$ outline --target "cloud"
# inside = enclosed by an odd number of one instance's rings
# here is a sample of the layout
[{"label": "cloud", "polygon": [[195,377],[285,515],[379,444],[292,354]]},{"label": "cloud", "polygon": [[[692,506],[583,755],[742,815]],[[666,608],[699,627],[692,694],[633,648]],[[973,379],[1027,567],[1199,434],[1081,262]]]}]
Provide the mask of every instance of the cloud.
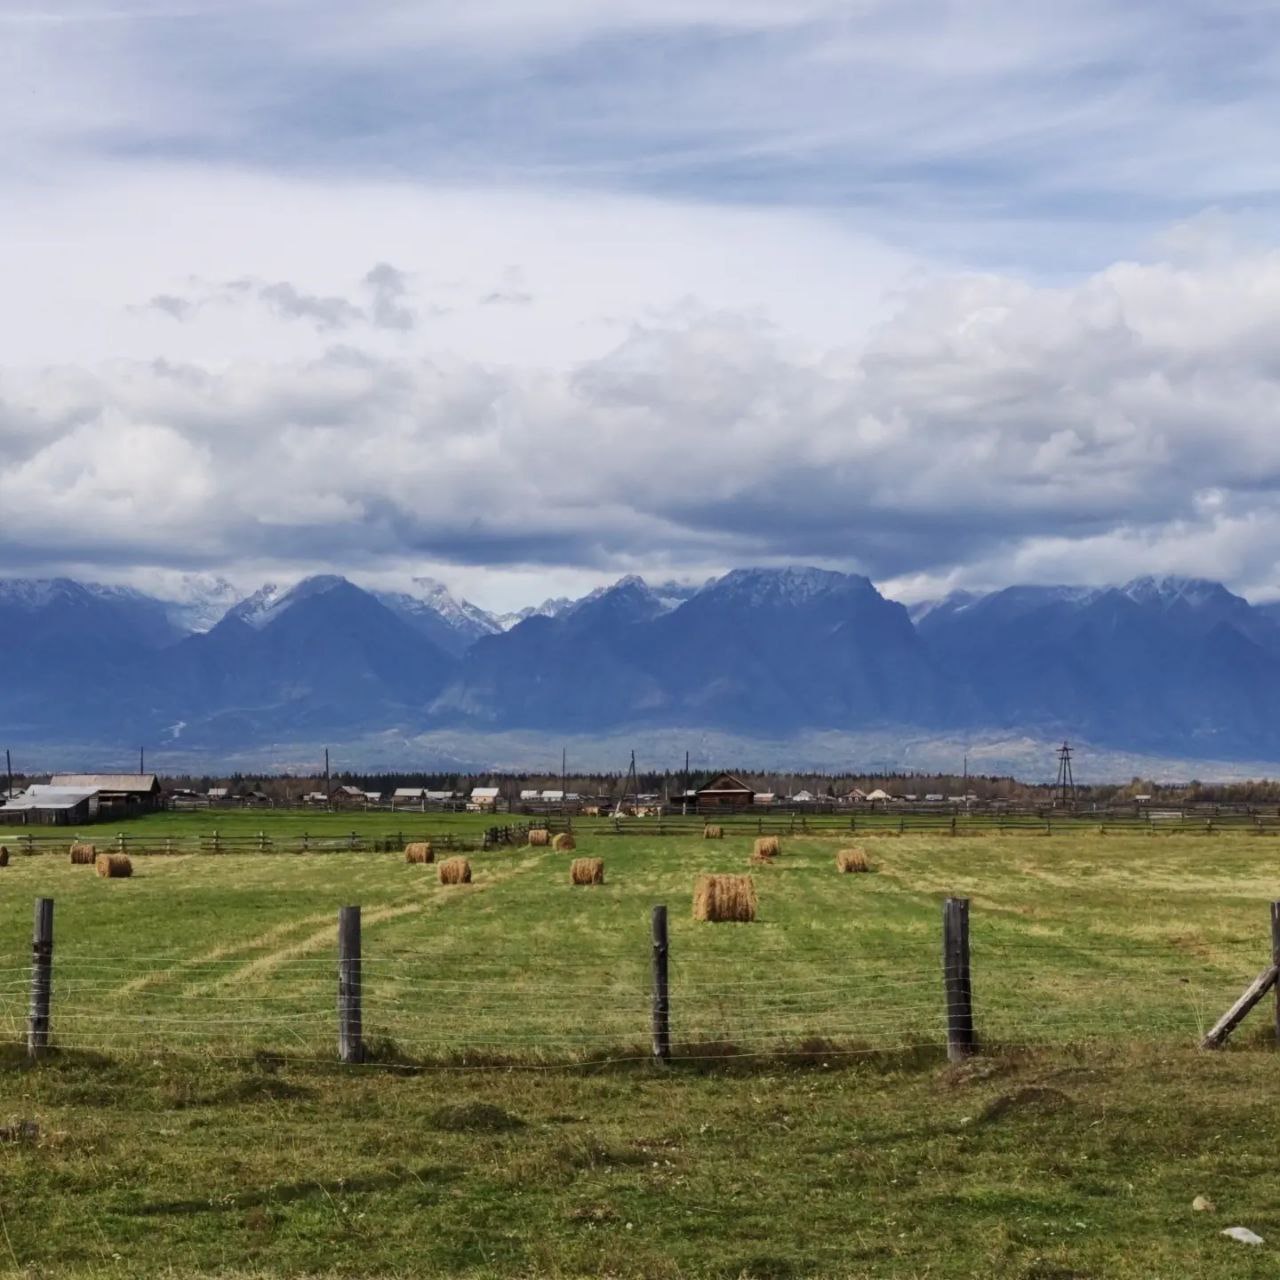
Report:
[{"label": "cloud", "polygon": [[252,300],[280,319],[305,321],[324,334],[366,325],[382,330],[409,331],[415,327],[417,314],[408,304],[408,275],[383,261],[367,271],[358,289],[368,302],[355,302],[340,295],[322,295],[308,292],[287,281],[268,282],[251,278],[241,278],[207,286],[197,281],[192,295],[157,294],[145,306],[184,323],[209,306],[226,306]]},{"label": "cloud", "polygon": [[1265,594],[1280,590],[1280,438],[1273,421],[1280,380],[1272,339],[1280,320],[1280,250],[1215,243],[1211,253],[1115,265],[1071,286],[1049,287],[992,274],[933,274],[900,295],[896,313],[856,347],[800,348],[755,315],[687,306],[661,323],[637,324],[607,353],[564,370],[510,368],[456,357],[393,355],[335,346],[309,361],[238,361],[217,370],[187,363],[119,361],[93,369],[53,368],[0,381],[0,446],[13,461],[0,476],[0,507],[24,513],[0,533],[5,564],[57,557],[199,569],[241,559],[376,572],[412,561],[577,573],[651,567],[692,571],[745,562],[818,561],[910,586],[998,584],[1030,576],[1109,581],[1149,569],[1195,571]]}]

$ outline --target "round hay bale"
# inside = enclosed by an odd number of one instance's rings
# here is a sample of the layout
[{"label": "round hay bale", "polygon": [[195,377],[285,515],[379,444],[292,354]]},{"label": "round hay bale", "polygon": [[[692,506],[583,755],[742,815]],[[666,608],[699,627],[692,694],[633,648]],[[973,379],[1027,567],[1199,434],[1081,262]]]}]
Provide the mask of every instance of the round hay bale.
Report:
[{"label": "round hay bale", "polygon": [[571,831],[557,833],[552,840],[552,848],[558,852],[562,852],[573,851],[576,847],[576,842]]},{"label": "round hay bale", "polygon": [[723,826],[715,824],[704,824],[703,839],[724,839],[724,831]]},{"label": "round hay bale", "polygon": [[429,864],[434,862],[434,851],[430,842],[411,842],[405,846],[404,853],[406,863],[413,864]]},{"label": "round hay bale", "polygon": [[10,855],[7,847],[0,846],[0,867],[6,867],[9,865]]},{"label": "round hay bale", "polygon": [[73,865],[94,865],[98,855],[95,845],[85,842],[75,842],[70,847],[70,860]]},{"label": "round hay bale", "polygon": [[695,920],[714,922],[752,922],[756,919],[757,899],[753,876],[747,875],[724,874],[701,874],[695,880],[693,915]]},{"label": "round hay bale", "polygon": [[464,884],[471,884],[472,876],[471,864],[467,858],[454,856],[446,859],[438,864],[438,873],[439,883],[443,885]]},{"label": "round hay bale", "polygon": [[544,828],[534,828],[529,830],[527,837],[527,846],[544,847],[550,845],[551,841],[551,837],[549,831]]},{"label": "round hay bale", "polygon": [[856,847],[838,851],[836,857],[836,865],[838,873],[864,873],[871,871],[871,866],[864,850]]},{"label": "round hay bale", "polygon": [[780,842],[778,836],[768,836],[757,838],[754,843],[752,861],[757,862],[768,861],[774,857],[779,856],[781,852]]},{"label": "round hay bale", "polygon": [[570,876],[572,885],[595,885],[604,883],[604,862],[602,858],[577,858],[571,863]]},{"label": "round hay bale", "polygon": [[97,857],[94,865],[98,876],[104,878],[129,878],[132,874],[132,862],[128,856],[121,854],[102,854]]}]

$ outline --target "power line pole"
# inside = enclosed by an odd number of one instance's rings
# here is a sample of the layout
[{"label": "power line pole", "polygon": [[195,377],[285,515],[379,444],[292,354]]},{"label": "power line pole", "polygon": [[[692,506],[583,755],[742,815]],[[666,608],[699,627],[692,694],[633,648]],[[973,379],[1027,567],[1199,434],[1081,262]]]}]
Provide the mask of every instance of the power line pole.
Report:
[{"label": "power line pole", "polygon": [[325,786],[326,804],[327,808],[332,808],[332,801],[330,777],[330,768],[329,751],[327,747],[325,749]]},{"label": "power line pole", "polygon": [[6,768],[8,791],[8,798],[13,799],[13,779],[10,754],[9,749],[6,749]]}]

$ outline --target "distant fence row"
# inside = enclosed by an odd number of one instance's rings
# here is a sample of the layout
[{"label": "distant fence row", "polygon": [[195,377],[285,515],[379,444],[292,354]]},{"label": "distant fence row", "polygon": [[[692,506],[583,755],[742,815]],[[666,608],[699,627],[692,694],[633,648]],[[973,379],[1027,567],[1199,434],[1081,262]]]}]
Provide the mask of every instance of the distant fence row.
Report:
[{"label": "distant fence row", "polygon": [[[474,852],[505,845],[525,844],[530,827],[524,824],[493,826],[470,833],[402,830],[393,833],[327,832],[320,834],[261,831],[164,833],[154,829],[137,828],[106,835],[98,829],[82,837],[102,850],[130,854],[243,854],[367,852],[399,852],[412,842],[428,841],[436,848],[458,852]],[[81,837],[63,828],[7,832],[0,829],[0,844],[16,855],[63,853]],[[550,824],[549,829],[562,830],[569,824]]]},{"label": "distant fence row", "polygon": [[[944,1050],[953,1061],[992,1047],[1150,1040],[1218,1048],[1280,977],[1280,903],[1271,904],[1271,937],[1240,938],[1212,958],[1180,950],[1174,942],[1078,938],[1001,940],[971,927],[969,899],[948,898],[943,904],[941,930],[858,947],[856,962],[807,950],[803,941],[697,925],[672,939],[665,904],[613,931],[614,952],[583,958],[552,949],[507,954],[436,949],[428,937],[364,949],[360,906],[340,908],[335,932],[316,935],[314,917],[302,918],[308,941],[264,956],[248,938],[199,955],[87,954],[54,932],[54,900],[37,898],[30,961],[0,964],[0,1041],[23,1043],[32,1059],[54,1050],[322,1060],[404,1066],[569,1065],[799,1055],[826,1062],[861,1054]],[[1269,962],[1235,1001],[1243,978],[1266,958]],[[1265,1035],[1280,1040],[1280,1002]],[[368,923],[386,924],[388,913],[371,910]]]}]

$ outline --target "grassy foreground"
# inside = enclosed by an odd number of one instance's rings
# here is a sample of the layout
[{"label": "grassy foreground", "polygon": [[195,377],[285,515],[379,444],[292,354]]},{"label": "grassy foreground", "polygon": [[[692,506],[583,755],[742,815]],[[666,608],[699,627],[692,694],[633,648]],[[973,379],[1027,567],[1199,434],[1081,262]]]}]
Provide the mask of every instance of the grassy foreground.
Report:
[{"label": "grassy foreground", "polygon": [[[563,853],[501,848],[473,856],[474,883],[453,887],[387,853],[139,857],[133,879],[107,882],[57,856],[18,857],[0,876],[0,1137],[0,1273],[33,1276],[922,1276],[1105,1277],[1275,1275],[1280,1238],[1280,1174],[1269,1010],[1245,1024],[1228,1053],[1201,1054],[1195,1039],[1269,956],[1266,903],[1280,894],[1270,837],[1100,835],[865,838],[873,874],[837,876],[832,862],[849,835],[787,840],[777,866],[756,869],[761,914],[753,926],[697,925],[688,914],[694,872],[744,869],[751,842],[617,837],[585,833],[576,852],[606,858],[605,886],[571,889]],[[955,1069],[943,1061],[938,906],[947,892],[971,897],[976,1011],[986,1055]],[[366,1029],[379,1061],[356,1069],[333,1065],[335,908],[356,901],[365,909]],[[32,1068],[17,1051],[25,1008],[32,897],[56,898],[54,1055]],[[671,905],[674,1031],[684,1057],[664,1072],[645,1063],[649,906]],[[1267,1241],[1256,1249],[1221,1237],[1227,1225],[1248,1225]]]},{"label": "grassy foreground", "polygon": [[[121,1063],[60,1060],[5,1076],[6,1124],[34,1123],[0,1146],[1,1253],[16,1276],[442,1276],[795,1277],[806,1276],[1217,1277],[1274,1276],[1280,1228],[1274,1053],[1250,1052],[1208,1057],[1184,1051],[1015,1054],[949,1068],[934,1061],[888,1057],[855,1065],[653,1070],[398,1073],[152,1059]],[[1248,1225],[1267,1240],[1255,1249],[1220,1236],[1223,1226]],[[1212,1198],[1216,1211],[1193,1211],[1196,1195]]]}]

